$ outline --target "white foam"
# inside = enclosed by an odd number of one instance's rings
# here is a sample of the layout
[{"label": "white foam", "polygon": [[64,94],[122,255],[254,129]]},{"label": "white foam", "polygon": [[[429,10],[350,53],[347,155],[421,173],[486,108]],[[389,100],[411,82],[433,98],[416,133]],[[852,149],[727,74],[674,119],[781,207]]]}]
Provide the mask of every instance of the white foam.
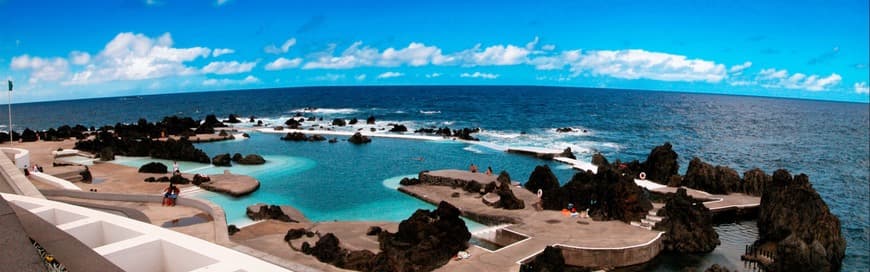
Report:
[{"label": "white foam", "polygon": [[433,114],[439,114],[442,112],[440,111],[426,111],[420,110],[419,112],[422,114],[430,115]]},{"label": "white foam", "polygon": [[290,112],[296,113],[294,112],[316,113],[325,114],[327,115],[334,114],[348,114],[358,112],[358,110],[357,109],[349,108],[314,108],[316,109],[296,108],[298,109],[294,109]]},{"label": "white foam", "polygon": [[484,152],[476,148],[474,147],[476,146],[469,145],[462,149],[464,150],[479,154],[483,154]]}]

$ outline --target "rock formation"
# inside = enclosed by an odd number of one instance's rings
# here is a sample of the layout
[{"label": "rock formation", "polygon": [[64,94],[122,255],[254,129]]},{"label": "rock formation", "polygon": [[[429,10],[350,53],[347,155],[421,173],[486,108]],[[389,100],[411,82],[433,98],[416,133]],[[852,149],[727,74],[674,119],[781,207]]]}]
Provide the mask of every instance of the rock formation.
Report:
[{"label": "rock formation", "polygon": [[408,131],[407,127],[401,124],[391,124],[394,126],[388,131],[393,132],[406,132]]},{"label": "rock formation", "polygon": [[672,145],[667,141],[665,144],[655,147],[648,156],[646,161],[643,163],[643,167],[648,179],[663,184],[667,184],[671,176],[678,174],[679,166],[677,161],[678,157],[677,153],[672,149]]},{"label": "rock formation", "polygon": [[216,166],[227,166],[227,167],[231,166],[231,158],[228,152],[224,154],[220,154],[215,156],[212,160],[212,164]]},{"label": "rock formation", "polygon": [[743,193],[754,196],[759,196],[763,195],[764,189],[772,182],[772,177],[768,175],[763,171],[757,168],[744,172],[743,179]]},{"label": "rock formation", "polygon": [[459,217],[461,211],[446,202],[441,202],[435,211],[418,210],[409,218],[401,222],[396,233],[381,231],[378,236],[381,252],[375,254],[367,250],[350,251],[341,247],[339,239],[334,235],[330,233],[323,236],[312,246],[306,242],[301,245],[303,253],[314,256],[322,262],[329,263],[340,268],[364,271],[431,271],[444,265],[461,250],[466,250],[471,235],[468,231],[464,221]]},{"label": "rock formation", "polygon": [[511,189],[512,185],[511,179],[509,175],[506,171],[502,171],[499,175],[497,179],[498,183],[494,191],[499,197],[499,201],[495,203],[494,207],[498,208],[509,209],[507,210],[521,209],[525,208],[524,201],[517,198]]},{"label": "rock formation", "polygon": [[25,128],[21,135],[21,140],[24,142],[32,142],[37,141],[38,138],[36,132],[32,130],[29,128]]},{"label": "rock formation", "polygon": [[569,182],[557,189],[544,190],[541,203],[544,209],[553,210],[559,210],[567,208],[568,204],[573,204],[577,210],[589,209],[590,216],[595,220],[605,220],[638,221],[645,216],[648,211],[652,209],[652,204],[643,189],[635,184],[632,176],[620,173],[608,166],[600,166],[596,175],[590,171],[576,173]]},{"label": "rock formation", "polygon": [[334,126],[339,126],[341,127],[346,126],[346,122],[345,120],[340,118],[337,118],[333,120],[331,124]]},{"label": "rock formation", "polygon": [[669,194],[665,207],[658,211],[658,215],[665,218],[654,226],[656,230],[664,231],[663,241],[664,249],[670,251],[681,253],[705,253],[713,251],[720,243],[718,235],[713,227],[712,212],[701,203],[688,196],[684,188],[679,188],[675,194]]},{"label": "rock formation", "polygon": [[774,172],[770,185],[763,191],[758,221],[759,239],[757,243],[772,242],[776,244],[776,251],[771,269],[775,271],[839,271],[845,254],[846,243],[842,233],[839,219],[831,213],[828,207],[818,193],[812,186],[807,176],[803,174],[792,177],[788,171],[781,169]]},{"label": "rock formation", "polygon": [[686,173],[680,185],[714,194],[726,194],[732,192],[737,192],[741,191],[741,180],[739,174],[734,170],[724,166],[713,166],[703,161],[696,157],[691,160]]},{"label": "rock formation", "polygon": [[141,166],[138,170],[139,173],[150,173],[163,174],[168,173],[168,171],[167,166],[161,163],[157,162],[150,162]]},{"label": "rock formation", "polygon": [[367,136],[363,136],[361,133],[357,132],[347,140],[349,142],[355,144],[361,144],[370,143],[371,141],[371,139]]},{"label": "rock formation", "polygon": [[249,154],[242,158],[237,161],[237,163],[244,165],[261,165],[266,163],[266,161],[262,156],[255,154]]},{"label": "rock formation", "polygon": [[370,115],[366,120],[366,124],[375,124],[376,120],[374,116],[372,115]]},{"label": "rock formation", "polygon": [[299,129],[301,125],[301,123],[294,118],[291,118],[284,122],[286,128],[291,129]]},{"label": "rock formation", "polygon": [[576,159],[576,157],[570,147],[567,147],[564,151],[556,156],[561,157],[563,157],[572,159]]},{"label": "rock formation", "polygon": [[[268,205],[258,204],[247,207],[246,212],[246,216],[252,220],[262,220],[269,219],[281,221],[286,222],[291,222],[296,223],[300,222],[299,220],[292,218],[287,214],[285,212],[283,207],[276,205]],[[293,212],[288,211],[289,214]]]},{"label": "rock formation", "polygon": [[559,188],[560,186],[558,179],[547,165],[540,165],[535,167],[533,171],[530,175],[527,182],[524,185],[525,188],[534,193],[537,193],[537,190],[540,189],[544,191],[549,191],[554,190]]},{"label": "rock formation", "polygon": [[358,119],[357,118],[353,118],[347,123],[350,125],[354,125],[358,123]]}]

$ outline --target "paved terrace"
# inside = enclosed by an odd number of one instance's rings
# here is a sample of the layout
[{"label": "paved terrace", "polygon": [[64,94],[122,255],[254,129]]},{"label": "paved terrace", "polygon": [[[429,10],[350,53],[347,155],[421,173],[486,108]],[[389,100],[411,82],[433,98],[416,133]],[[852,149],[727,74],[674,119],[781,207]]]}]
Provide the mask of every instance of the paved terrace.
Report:
[{"label": "paved terrace", "polygon": [[[446,271],[518,271],[520,262],[539,253],[548,245],[559,245],[563,248],[567,263],[578,266],[613,267],[618,266],[625,266],[647,262],[656,256],[661,250],[661,232],[648,230],[619,221],[593,221],[587,218],[569,217],[558,211],[536,210],[533,204],[539,201],[536,195],[520,187],[512,187],[514,194],[525,202],[525,209],[517,210],[496,209],[484,204],[479,194],[466,192],[459,188],[454,189],[449,186],[425,185],[401,186],[399,190],[434,204],[444,200],[458,207],[467,218],[499,218],[504,221],[516,222],[504,229],[531,237],[493,252],[477,247],[469,248],[472,256],[469,260],[452,261],[439,270]],[[496,177],[459,170],[429,171],[429,175],[446,178],[487,183]],[[450,197],[455,192],[460,192],[460,197]]]}]

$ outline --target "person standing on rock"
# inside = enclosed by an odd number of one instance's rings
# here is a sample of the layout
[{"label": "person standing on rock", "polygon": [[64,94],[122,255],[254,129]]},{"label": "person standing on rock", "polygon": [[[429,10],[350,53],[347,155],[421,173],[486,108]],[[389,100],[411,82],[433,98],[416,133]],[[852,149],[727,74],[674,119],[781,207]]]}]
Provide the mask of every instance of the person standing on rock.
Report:
[{"label": "person standing on rock", "polygon": [[469,168],[469,171],[472,173],[477,173],[478,171],[478,167],[474,164],[472,163]]}]

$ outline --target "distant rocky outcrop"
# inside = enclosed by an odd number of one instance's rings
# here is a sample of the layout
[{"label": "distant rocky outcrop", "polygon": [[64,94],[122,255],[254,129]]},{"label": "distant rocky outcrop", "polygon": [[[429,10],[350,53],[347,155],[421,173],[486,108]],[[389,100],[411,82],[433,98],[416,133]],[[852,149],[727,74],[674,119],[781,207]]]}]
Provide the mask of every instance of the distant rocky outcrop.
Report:
[{"label": "distant rocky outcrop", "polygon": [[462,129],[453,131],[453,136],[463,140],[475,141],[479,141],[479,139],[475,137],[472,136],[472,134],[480,132],[480,128],[464,128]]},{"label": "distant rocky outcrop", "polygon": [[301,245],[302,253],[314,256],[322,262],[329,263],[340,268],[364,271],[431,271],[444,265],[460,251],[466,249],[471,235],[464,222],[459,216],[461,211],[446,202],[441,202],[435,211],[418,210],[409,218],[401,222],[396,233],[381,231],[378,236],[381,252],[376,254],[366,250],[351,251],[341,247],[339,239],[334,235],[329,233],[323,236],[312,246],[306,242]]},{"label": "distant rocky outcrop", "polygon": [[226,154],[221,154],[217,155],[213,158],[212,159],[212,164],[216,166],[227,166],[227,167],[231,166],[231,157],[229,153],[224,153]]},{"label": "distant rocky outcrop", "polygon": [[357,132],[348,139],[347,141],[354,144],[361,144],[370,143],[372,140],[367,136],[362,135],[361,133]]},{"label": "distant rocky outcrop", "polygon": [[720,243],[719,237],[713,226],[712,213],[703,204],[687,195],[686,189],[680,187],[675,194],[669,194],[664,208],[658,211],[658,215],[663,217],[663,220],[655,225],[655,229],[665,232],[663,239],[663,243],[665,250],[681,253],[705,253],[713,251]]},{"label": "distant rocky outcrop", "polygon": [[111,155],[138,156],[150,156],[154,158],[171,160],[186,161],[190,161],[204,163],[210,163],[209,157],[201,150],[194,147],[192,143],[183,138],[180,140],[169,139],[164,141],[151,138],[118,138],[117,134],[110,133],[106,131],[100,131],[94,139],[77,141],[74,148],[89,152]]},{"label": "distant rocky outcrop", "polygon": [[401,124],[393,124],[393,127],[388,131],[393,132],[406,132],[408,131],[407,127]]},{"label": "distant rocky outcrop", "polygon": [[295,118],[291,118],[284,122],[286,128],[293,129],[299,129],[301,125],[301,122],[297,121]]},{"label": "distant rocky outcrop", "polygon": [[776,244],[776,250],[773,263],[769,269],[776,271],[839,271],[845,254],[846,242],[842,233],[839,219],[831,213],[828,207],[818,193],[812,186],[807,175],[800,174],[793,177],[788,171],[781,169],[774,172],[770,185],[763,190],[759,215],[757,222],[759,233],[759,243],[772,242]]},{"label": "distant rocky outcrop", "polygon": [[241,123],[242,122],[238,117],[236,114],[229,114],[228,119],[223,122],[229,123],[233,123],[233,124],[237,123]]},{"label": "distant rocky outcrop", "polygon": [[354,125],[358,123],[358,119],[357,118],[353,118],[347,123],[350,125]]},{"label": "distant rocky outcrop", "polygon": [[535,167],[533,171],[530,175],[527,182],[524,185],[525,188],[534,193],[535,193],[540,189],[544,191],[549,191],[554,190],[559,188],[560,186],[558,179],[547,165],[540,165]]},{"label": "distant rocky outcrop", "polygon": [[572,149],[569,147],[567,147],[567,148],[563,150],[564,151],[556,156],[563,157],[572,159],[576,159],[576,157],[573,153]]},{"label": "distant rocky outcrop", "polygon": [[573,128],[569,127],[564,127],[560,128],[555,128],[556,132],[563,133],[571,132],[576,131]]},{"label": "distant rocky outcrop", "polygon": [[21,135],[21,141],[26,142],[33,142],[38,140],[37,133],[29,128],[25,128]]},{"label": "distant rocky outcrop", "polygon": [[376,118],[372,115],[370,115],[366,120],[366,124],[375,124],[376,120]]},{"label": "distant rocky outcrop", "polygon": [[219,121],[215,115],[211,114],[207,115],[204,121],[201,125],[201,126],[212,127],[212,128],[217,127],[226,127],[226,125]]},{"label": "distant rocky outcrop", "polygon": [[150,162],[141,166],[138,170],[139,173],[148,173],[163,174],[168,173],[168,167],[165,165],[161,163],[157,162]]},{"label": "distant rocky outcrop", "polygon": [[346,126],[347,124],[345,120],[340,118],[337,118],[333,120],[331,124],[334,126],[340,126],[338,127]]}]

